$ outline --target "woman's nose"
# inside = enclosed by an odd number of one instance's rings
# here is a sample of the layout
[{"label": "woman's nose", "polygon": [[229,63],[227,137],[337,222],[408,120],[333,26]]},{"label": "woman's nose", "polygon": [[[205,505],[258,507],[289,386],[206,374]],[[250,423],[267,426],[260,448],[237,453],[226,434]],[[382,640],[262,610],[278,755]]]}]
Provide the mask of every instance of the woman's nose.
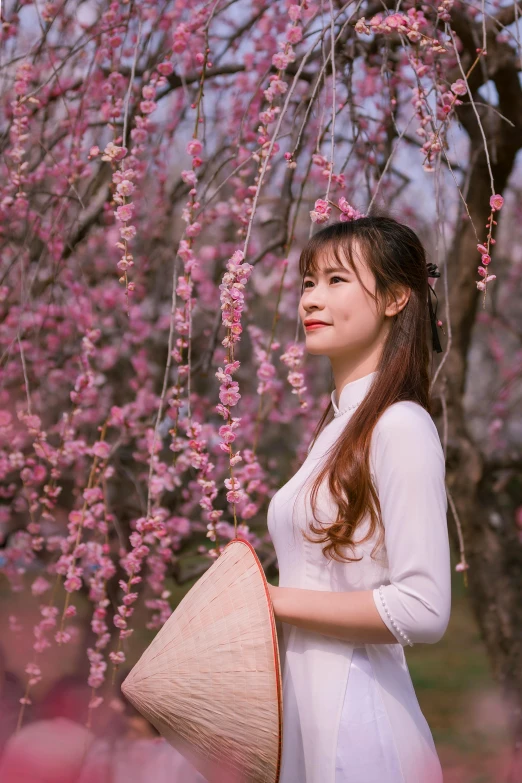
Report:
[{"label": "woman's nose", "polygon": [[304,289],[302,295],[304,304],[307,308],[315,306],[321,306],[324,304],[326,289],[324,286],[315,284],[312,288]]}]

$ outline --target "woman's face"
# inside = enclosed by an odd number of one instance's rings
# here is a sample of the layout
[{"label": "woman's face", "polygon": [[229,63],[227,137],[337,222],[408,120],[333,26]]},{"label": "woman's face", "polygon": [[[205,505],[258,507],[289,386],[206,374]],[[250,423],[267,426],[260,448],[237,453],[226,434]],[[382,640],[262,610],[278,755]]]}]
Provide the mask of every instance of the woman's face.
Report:
[{"label": "woman's face", "polygon": [[[299,314],[304,327],[306,338],[306,351],[314,355],[325,355],[332,359],[339,358],[348,354],[366,356],[384,339],[390,321],[377,311],[377,304],[365,290],[345,258],[343,269],[339,268],[334,256],[326,250],[318,260],[319,272],[306,275],[303,280],[304,287],[299,306]],[[354,242],[353,251],[354,262],[365,287],[375,294],[375,279],[365,263],[357,243]],[[322,321],[326,325],[308,328],[306,322],[314,320]]]}]

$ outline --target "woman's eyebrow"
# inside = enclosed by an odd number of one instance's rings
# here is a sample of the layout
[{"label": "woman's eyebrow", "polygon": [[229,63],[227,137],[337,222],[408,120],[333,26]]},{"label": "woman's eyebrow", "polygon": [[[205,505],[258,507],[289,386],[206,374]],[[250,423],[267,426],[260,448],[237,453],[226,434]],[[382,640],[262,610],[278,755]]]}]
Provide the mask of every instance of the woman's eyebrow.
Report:
[{"label": "woman's eyebrow", "polygon": [[326,269],[325,270],[326,273],[337,272],[349,273],[351,271],[345,267],[339,266],[336,267],[330,267]]},{"label": "woman's eyebrow", "polygon": [[[346,274],[350,274],[350,270],[345,267],[338,266],[336,267],[330,267],[323,270],[326,274],[329,274],[333,272],[341,272]],[[305,274],[305,277],[309,277],[308,276],[312,277],[316,276],[314,272],[309,272]]]}]

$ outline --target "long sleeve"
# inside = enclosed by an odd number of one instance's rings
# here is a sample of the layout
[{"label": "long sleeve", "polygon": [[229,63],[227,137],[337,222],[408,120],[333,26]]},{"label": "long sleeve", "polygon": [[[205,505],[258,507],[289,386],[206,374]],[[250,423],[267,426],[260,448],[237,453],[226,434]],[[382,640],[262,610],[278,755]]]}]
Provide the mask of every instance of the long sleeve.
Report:
[{"label": "long sleeve", "polygon": [[418,404],[408,401],[402,401],[391,406],[384,413],[377,424],[372,437],[371,455],[374,479],[379,498],[385,533],[385,543],[388,560],[389,584],[383,584],[373,590],[373,599],[383,621],[401,645],[417,643],[435,643],[441,639],[448,625],[451,608],[451,572],[447,520],[447,498],[445,486],[445,459],[436,427],[430,415]]}]

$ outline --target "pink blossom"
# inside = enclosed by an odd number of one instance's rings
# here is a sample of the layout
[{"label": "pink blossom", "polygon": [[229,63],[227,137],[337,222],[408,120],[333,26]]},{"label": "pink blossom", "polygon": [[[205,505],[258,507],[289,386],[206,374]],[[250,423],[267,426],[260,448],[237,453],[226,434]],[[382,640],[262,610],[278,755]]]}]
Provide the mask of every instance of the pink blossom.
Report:
[{"label": "pink blossom", "polygon": [[279,70],[285,70],[288,65],[292,60],[288,56],[281,52],[279,52],[272,56],[272,65]]},{"label": "pink blossom", "polygon": [[135,184],[127,179],[123,179],[117,186],[116,190],[120,195],[127,196],[131,195],[135,189]]},{"label": "pink blossom", "polygon": [[355,25],[355,31],[359,34],[370,34],[371,32],[370,28],[368,26],[365,21],[365,17],[361,17],[357,22]]},{"label": "pink blossom", "polygon": [[220,390],[219,395],[220,402],[224,405],[231,407],[235,406],[241,397],[241,394],[237,390],[230,388]]},{"label": "pink blossom", "polygon": [[226,494],[226,498],[229,503],[238,503],[242,501],[246,496],[244,490],[238,490],[236,491],[231,491]]},{"label": "pink blossom", "polygon": [[287,377],[289,384],[294,387],[299,387],[303,383],[304,377],[302,372],[290,372]]},{"label": "pink blossom", "polygon": [[98,441],[92,448],[92,454],[102,459],[106,459],[109,456],[111,448],[110,444],[104,441]]},{"label": "pink blossom", "polygon": [[149,100],[143,101],[139,104],[140,111],[144,114],[150,114],[155,110],[157,106],[156,102]]},{"label": "pink blossom", "polygon": [[319,199],[315,201],[314,210],[310,212],[310,216],[312,221],[318,223],[322,223],[328,221],[331,213],[331,208],[328,204],[328,202],[322,199]]},{"label": "pink blossom", "polygon": [[100,487],[95,487],[93,488],[86,488],[83,493],[84,499],[90,504],[92,504],[103,499],[103,493]]},{"label": "pink blossom", "polygon": [[102,157],[102,161],[116,161],[120,160],[126,156],[127,152],[127,148],[117,145],[110,141],[106,146],[104,150],[104,154]]},{"label": "pink blossom", "polygon": [[124,222],[132,219],[133,214],[135,205],[132,203],[126,204],[118,207],[115,213],[117,220]]},{"label": "pink blossom", "polygon": [[189,33],[186,25],[182,23],[183,24],[179,24],[174,33],[173,50],[177,53],[181,53],[185,50],[188,40]]},{"label": "pink blossom", "polygon": [[31,586],[31,590],[33,595],[37,596],[41,595],[51,588],[51,583],[43,577],[40,576],[35,579]]},{"label": "pink blossom", "polygon": [[202,229],[202,227],[200,223],[196,221],[193,223],[188,225],[186,229],[186,235],[190,237],[193,237],[198,236]]},{"label": "pink blossom", "polygon": [[192,250],[187,240],[182,239],[179,244],[178,251],[179,256],[185,261],[192,259],[194,255]]},{"label": "pink blossom", "polygon": [[236,436],[231,429],[230,425],[224,425],[219,428],[219,433],[223,440],[227,444],[232,443],[236,438]]},{"label": "pink blossom", "polygon": [[302,39],[302,31],[300,27],[296,26],[288,26],[286,36],[288,42],[292,44],[298,44]]},{"label": "pink blossom", "polygon": [[321,223],[327,222],[329,218],[328,214],[319,213],[319,212],[312,210],[314,211],[310,211],[310,217],[312,221],[312,222]]},{"label": "pink blossom", "polygon": [[184,277],[180,277],[177,284],[176,288],[176,292],[184,301],[188,301],[190,297],[192,289],[192,284]]},{"label": "pink blossom", "polygon": [[345,222],[349,220],[354,220],[363,217],[363,215],[349,204],[345,197],[340,197],[338,201],[338,206],[342,213],[340,217],[340,222]]},{"label": "pink blossom", "polygon": [[327,201],[322,199],[317,199],[314,206],[315,211],[321,214],[327,214],[331,211],[331,207],[329,206]]},{"label": "pink blossom", "polygon": [[195,172],[191,170],[183,170],[181,173],[181,177],[184,182],[194,187],[197,183],[197,178]]},{"label": "pink blossom", "polygon": [[231,478],[228,478],[224,480],[224,482],[225,486],[229,489],[236,489],[240,488],[240,484],[239,480],[235,477]]},{"label": "pink blossom", "polygon": [[111,414],[110,422],[111,426],[120,426],[124,425],[125,421],[125,415],[124,411],[121,407],[117,406],[112,406],[110,410],[110,416]]},{"label": "pink blossom", "polygon": [[407,22],[405,18],[400,14],[396,13],[397,14],[392,14],[386,17],[383,23],[390,28],[396,29],[402,26],[406,26]]},{"label": "pink blossom", "polygon": [[82,584],[81,579],[77,576],[71,576],[64,581],[64,589],[68,592],[74,592],[80,589]]},{"label": "pink blossom", "polygon": [[372,27],[377,27],[382,24],[383,18],[382,13],[378,13],[370,20],[369,25]]},{"label": "pink blossom", "polygon": [[187,153],[191,155],[199,155],[203,148],[202,142],[197,139],[193,139],[188,142],[186,149]]},{"label": "pink blossom", "polygon": [[463,79],[459,79],[451,84],[451,89],[454,94],[459,95],[465,95],[467,92],[467,87],[466,83]]},{"label": "pink blossom", "polygon": [[173,72],[174,68],[174,67],[171,62],[166,61],[157,65],[157,69],[160,74],[164,76],[168,76],[169,75]]},{"label": "pink blossom", "polygon": [[492,196],[491,196],[489,201],[491,209],[495,211],[500,210],[502,207],[504,203],[504,199],[501,195],[497,194],[496,194]]},{"label": "pink blossom", "polygon": [[[120,228],[120,237],[126,241],[132,240],[136,235],[137,231],[136,226],[132,225],[127,225]],[[131,266],[132,262],[124,262],[129,266]]]}]

